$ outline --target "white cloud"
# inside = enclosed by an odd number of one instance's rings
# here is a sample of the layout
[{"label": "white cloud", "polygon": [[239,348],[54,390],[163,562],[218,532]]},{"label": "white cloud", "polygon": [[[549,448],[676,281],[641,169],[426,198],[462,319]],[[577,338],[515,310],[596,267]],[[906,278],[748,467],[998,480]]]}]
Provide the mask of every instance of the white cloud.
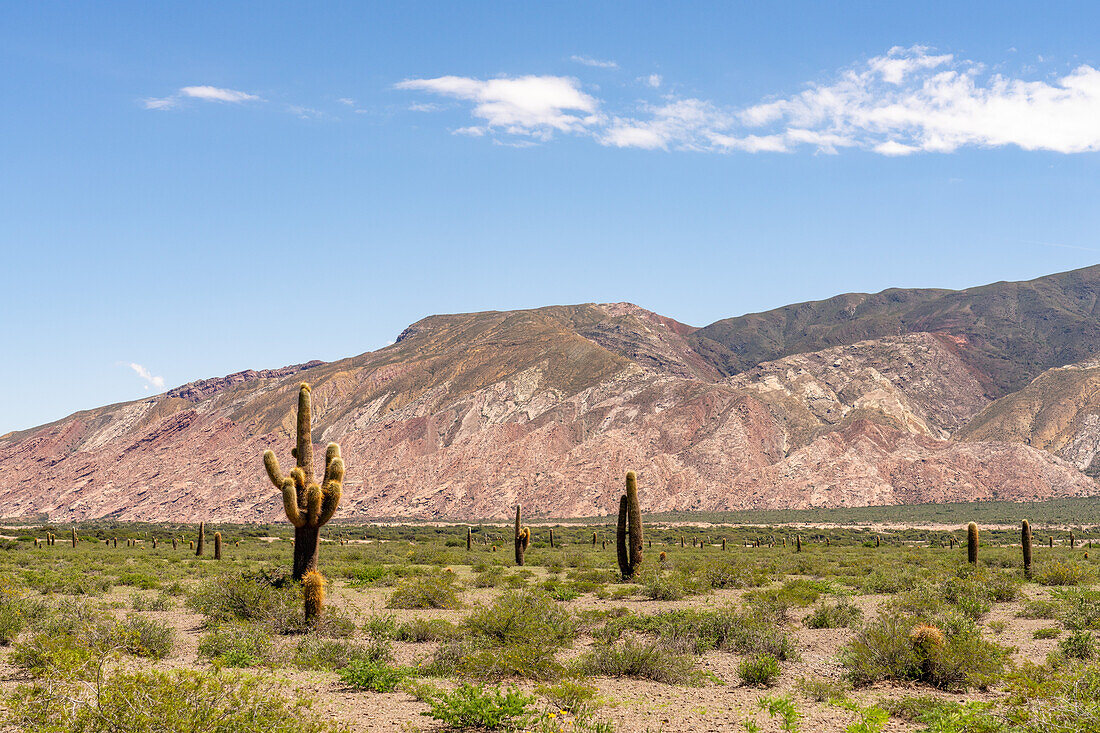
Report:
[{"label": "white cloud", "polygon": [[538,76],[504,77],[486,80],[454,76],[445,76],[432,79],[412,79],[396,84],[397,89],[417,90],[474,102],[473,115],[485,122],[484,127],[509,134],[548,139],[555,132],[580,132],[599,121],[596,100],[580,90],[579,82],[571,77]]},{"label": "white cloud", "polygon": [[202,85],[182,87],[175,94],[161,98],[148,98],[142,101],[146,109],[164,110],[178,107],[184,99],[194,99],[236,104],[253,101],[263,101],[259,96],[241,91]]},{"label": "white cloud", "polygon": [[[461,134],[503,134],[545,140],[555,132],[592,137],[602,145],[621,148],[715,152],[788,152],[803,148],[833,155],[844,149],[858,149],[893,157],[925,152],[951,152],[963,147],[1011,147],[1067,153],[1100,152],[1100,70],[1084,64],[1061,76],[1035,80],[988,72],[985,65],[915,46],[896,48],[838,72],[830,80],[808,84],[802,92],[741,106],[666,94],[655,100],[642,100],[620,110],[583,92],[576,78],[548,76],[504,77],[487,81],[452,76],[404,81],[397,88],[424,91],[474,102],[473,115],[480,123],[455,131]],[[657,90],[664,81],[656,74],[639,79]]]},{"label": "white cloud", "polygon": [[1100,151],[1100,70],[1084,65],[1053,81],[1031,81],[986,73],[980,63],[955,60],[951,54],[933,55],[923,46],[904,49],[895,47],[884,56],[872,58],[866,64],[844,71],[834,83],[813,85],[798,95],[749,107],[740,112],[741,122],[750,127],[773,126],[796,127],[850,141],[851,145],[888,155],[903,155],[915,152],[950,152],[964,146],[1005,147],[1073,153]]},{"label": "white cloud", "polygon": [[146,389],[150,386],[156,387],[158,389],[163,389],[165,384],[163,376],[153,376],[143,365],[135,363],[128,363],[128,366],[141,378],[147,382]]},{"label": "white cloud", "polygon": [[619,69],[618,63],[612,60],[602,60],[580,55],[572,55],[571,60],[575,62],[586,66],[607,69]]},{"label": "white cloud", "polygon": [[341,104],[354,107],[356,103],[354,99],[350,98],[339,98],[337,101]]}]

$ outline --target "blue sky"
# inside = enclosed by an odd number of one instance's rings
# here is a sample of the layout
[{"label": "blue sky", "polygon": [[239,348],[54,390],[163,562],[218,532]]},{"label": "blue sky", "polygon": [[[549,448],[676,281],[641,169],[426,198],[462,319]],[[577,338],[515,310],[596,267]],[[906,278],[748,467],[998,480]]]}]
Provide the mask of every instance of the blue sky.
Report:
[{"label": "blue sky", "polygon": [[429,314],[625,299],[694,325],[791,302],[896,286],[960,287],[1079,268],[1100,261],[1100,11],[1095,4],[705,3],[94,3],[0,3],[0,233],[6,284],[0,292],[0,327],[7,357],[1,361],[0,434],[62,417],[75,410],[139,397],[191,380],[247,369],[347,356],[384,346],[409,323]]}]

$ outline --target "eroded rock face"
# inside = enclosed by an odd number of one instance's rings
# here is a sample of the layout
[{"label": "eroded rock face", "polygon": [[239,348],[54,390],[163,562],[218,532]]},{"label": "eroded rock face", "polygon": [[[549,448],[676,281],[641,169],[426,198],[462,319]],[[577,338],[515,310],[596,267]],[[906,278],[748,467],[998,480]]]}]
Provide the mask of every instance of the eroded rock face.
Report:
[{"label": "eroded rock face", "polygon": [[954,442],[949,436],[986,405],[979,375],[958,357],[958,336],[915,333],[785,357],[724,380],[690,344],[691,328],[627,303],[434,316],[409,326],[395,345],[334,363],[314,363],[199,382],[157,397],[74,414],[64,420],[0,439],[0,476],[19,476],[18,483],[0,479],[0,505],[5,516],[47,515],[57,520],[104,518],[187,521],[268,521],[282,518],[280,502],[263,475],[260,453],[269,446],[289,461],[298,382],[307,378],[313,386],[314,440],[319,451],[327,441],[340,441],[348,468],[342,517],[505,518],[518,500],[534,515],[565,517],[614,512],[625,470],[638,471],[646,511],[865,505],[992,498],[1027,499],[1094,494],[1096,485],[1069,463],[1036,448],[993,440]]},{"label": "eroded rock face", "polygon": [[1021,443],[1053,453],[1091,476],[1100,475],[1100,362],[1091,360],[1045,371],[1023,389],[998,400],[987,407],[957,434],[959,439],[967,441],[1004,441]]}]

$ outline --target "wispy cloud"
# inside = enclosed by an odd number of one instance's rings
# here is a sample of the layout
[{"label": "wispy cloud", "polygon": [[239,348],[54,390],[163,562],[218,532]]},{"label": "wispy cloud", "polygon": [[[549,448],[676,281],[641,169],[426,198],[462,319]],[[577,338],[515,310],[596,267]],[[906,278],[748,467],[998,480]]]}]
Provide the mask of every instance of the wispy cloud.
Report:
[{"label": "wispy cloud", "polygon": [[555,132],[580,133],[599,123],[597,100],[582,91],[579,82],[571,77],[545,76],[504,77],[486,80],[454,76],[446,76],[430,79],[410,79],[396,84],[397,89],[424,91],[440,95],[473,102],[472,115],[482,122],[477,126],[460,128],[465,135],[479,129],[482,133],[494,130],[510,135],[549,139]]},{"label": "wispy cloud", "polygon": [[569,58],[574,62],[591,67],[607,69],[619,69],[618,63],[612,60],[603,60],[581,55],[573,55]]},{"label": "wispy cloud", "polygon": [[176,93],[163,98],[148,98],[142,101],[146,109],[164,110],[176,108],[183,102],[188,99],[236,104],[263,100],[257,95],[237,90],[202,85],[181,87]]},{"label": "wispy cloud", "polygon": [[[546,140],[554,132],[591,137],[603,145],[622,148],[716,152],[787,152],[804,149],[833,154],[847,148],[896,157],[929,152],[949,153],[964,147],[1008,147],[1069,153],[1100,151],[1100,70],[1085,64],[1061,75],[1030,79],[989,72],[983,64],[919,46],[898,47],[837,72],[828,80],[809,83],[794,95],[780,95],[745,106],[668,94],[617,108],[582,91],[580,82],[570,77],[535,76],[507,77],[486,81],[454,76],[404,81],[397,88],[422,91],[473,101],[479,131]],[[649,88],[659,89],[664,81],[656,74],[640,78]],[[574,56],[579,63],[596,60]]]},{"label": "wispy cloud", "polygon": [[151,374],[147,368],[140,364],[136,363],[128,363],[127,365],[142,379],[147,382],[145,388],[148,389],[150,385],[163,390],[165,383],[163,376],[155,376]]}]

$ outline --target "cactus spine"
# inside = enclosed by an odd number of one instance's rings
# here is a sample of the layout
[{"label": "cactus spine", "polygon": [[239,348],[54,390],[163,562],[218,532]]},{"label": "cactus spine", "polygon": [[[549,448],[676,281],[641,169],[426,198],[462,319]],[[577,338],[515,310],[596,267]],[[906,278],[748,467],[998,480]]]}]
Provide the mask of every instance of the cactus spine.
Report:
[{"label": "cactus spine", "polygon": [[977,525],[972,521],[967,527],[967,538],[968,560],[969,564],[976,564],[978,560],[979,532]]},{"label": "cactus spine", "polygon": [[622,578],[626,580],[632,578],[642,564],[644,542],[640,506],[638,495],[636,473],[630,470],[626,475],[626,489],[620,500],[616,540],[618,560]]},{"label": "cactus spine", "polygon": [[214,537],[214,560],[221,560],[222,556],[222,537],[220,532],[215,532]]},{"label": "cactus spine", "polygon": [[515,516],[514,539],[514,547],[515,561],[518,566],[524,566],[524,556],[530,542],[530,528],[521,526],[521,507],[517,503]]},{"label": "cactus spine", "polygon": [[1032,534],[1029,522],[1026,519],[1022,521],[1021,534],[1021,542],[1025,577],[1030,578],[1032,574]]},{"label": "cactus spine", "polygon": [[205,526],[205,522],[200,522],[198,531],[196,551],[195,552],[196,556],[202,556],[204,552]]},{"label": "cactus spine", "polygon": [[317,570],[309,570],[303,578],[303,596],[306,622],[311,622],[321,614],[325,597],[324,578]]},{"label": "cactus spine", "polygon": [[311,428],[311,389],[309,383],[300,384],[296,428],[296,448],[291,451],[297,466],[287,475],[282,474],[274,451],[264,451],[263,460],[269,479],[282,494],[286,516],[295,528],[294,541],[293,578],[301,581],[309,571],[316,570],[319,552],[319,531],[335,513],[341,499],[345,467],[337,443],[329,443],[326,449],[324,475],[320,486],[314,480]]}]

